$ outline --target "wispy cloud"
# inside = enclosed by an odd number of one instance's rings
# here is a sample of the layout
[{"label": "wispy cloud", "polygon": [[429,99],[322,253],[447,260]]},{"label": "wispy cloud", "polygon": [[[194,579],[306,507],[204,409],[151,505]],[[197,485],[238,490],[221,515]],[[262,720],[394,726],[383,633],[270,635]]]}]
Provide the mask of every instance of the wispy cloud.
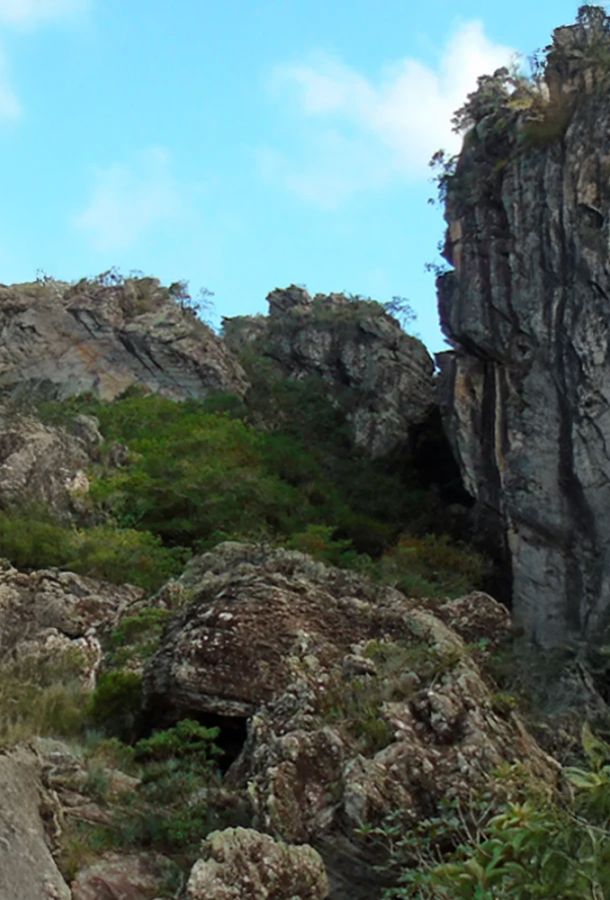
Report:
[{"label": "wispy cloud", "polygon": [[90,5],[90,0],[0,0],[0,24],[21,27],[34,27],[53,20],[62,19],[84,12]]},{"label": "wispy cloud", "polygon": [[259,152],[259,161],[263,175],[310,201],[326,207],[336,206],[353,193],[376,188],[398,179],[412,181],[426,178],[428,159],[439,146],[454,151],[459,145],[459,139],[451,130],[451,115],[475,86],[477,77],[507,63],[514,53],[510,48],[494,43],[486,36],[481,22],[475,21],[462,25],[448,41],[435,68],[413,58],[406,58],[385,68],[377,78],[369,78],[339,59],[317,55],[306,62],[277,66],[272,75],[271,88],[277,102],[292,116],[298,115],[298,140],[292,140],[290,150],[266,147]]},{"label": "wispy cloud", "polygon": [[184,210],[183,194],[171,170],[169,153],[164,149],[159,147],[146,150],[131,164],[117,163],[95,171],[92,191],[84,206],[73,218],[73,223],[88,239],[97,251],[121,251],[129,248],[158,228],[176,221]]},{"label": "wispy cloud", "polygon": [[[14,28],[31,29],[56,21],[61,21],[87,11],[94,0],[0,0],[0,33]],[[0,46],[0,121],[8,121],[18,119],[22,113],[21,105],[11,81],[6,55]]]}]

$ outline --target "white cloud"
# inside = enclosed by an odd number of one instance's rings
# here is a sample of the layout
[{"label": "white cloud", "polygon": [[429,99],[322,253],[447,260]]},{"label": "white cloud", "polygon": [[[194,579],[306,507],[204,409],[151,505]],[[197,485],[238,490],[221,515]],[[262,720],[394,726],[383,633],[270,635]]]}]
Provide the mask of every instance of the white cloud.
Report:
[{"label": "white cloud", "polygon": [[89,198],[81,211],[73,217],[73,224],[87,236],[95,249],[101,251],[121,251],[131,247],[152,231],[177,219],[183,210],[182,193],[171,171],[169,155],[163,148],[150,148],[142,153],[132,165],[116,164],[96,170],[94,185]]},{"label": "white cloud", "polygon": [[61,19],[84,12],[90,6],[90,0],[0,0],[0,23],[20,27],[32,27],[42,23],[57,19]]},{"label": "white cloud", "polygon": [[[0,0],[0,27],[33,28],[58,19],[62,20],[86,11],[90,7],[91,0]],[[21,115],[21,105],[9,79],[5,56],[0,48],[0,120],[15,120]]]},{"label": "white cloud", "polygon": [[[507,63],[514,54],[510,48],[495,44],[486,37],[482,23],[475,21],[462,25],[448,41],[437,66],[433,68],[411,57],[385,68],[377,79],[371,79],[337,59],[318,56],[307,63],[278,66],[274,71],[271,82],[274,93],[300,120],[300,133],[297,140],[292,139],[290,152],[265,149],[258,155],[263,174],[303,197],[324,206],[333,206],[359,190],[374,188],[397,179],[412,181],[427,177],[429,158],[440,146],[452,152],[459,148],[460,138],[451,131],[451,115],[475,87],[477,77]],[[293,147],[301,147],[301,158],[295,157]]]}]

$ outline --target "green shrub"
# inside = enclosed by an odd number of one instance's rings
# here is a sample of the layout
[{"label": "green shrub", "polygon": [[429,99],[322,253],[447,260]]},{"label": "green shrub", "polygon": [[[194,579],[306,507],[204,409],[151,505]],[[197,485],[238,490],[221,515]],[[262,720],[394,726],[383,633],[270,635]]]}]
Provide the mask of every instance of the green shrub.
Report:
[{"label": "green shrub", "polygon": [[151,607],[146,608],[131,616],[124,617],[112,632],[109,638],[109,655],[108,660],[111,665],[120,667],[130,661],[145,662],[155,653],[166,624],[172,613],[165,608]]},{"label": "green shrub", "polygon": [[136,758],[141,760],[156,761],[188,758],[195,761],[198,767],[207,767],[211,759],[222,754],[220,748],[214,743],[220,733],[220,729],[216,727],[208,728],[191,719],[183,719],[170,729],[156,731],[151,737],[138,741],[135,747]]},{"label": "green shrub", "polygon": [[134,737],[141,710],[142,677],[134,672],[116,670],[101,674],[96,688],[89,699],[88,716],[92,724],[102,729],[107,734],[128,742]]},{"label": "green shrub", "polygon": [[64,561],[63,567],[76,572],[117,583],[130,583],[152,592],[168,580],[181,572],[189,554],[185,548],[179,547],[168,548],[163,546],[160,538],[148,532],[107,526],[99,526],[76,532],[73,541],[72,557]]},{"label": "green shrub", "polygon": [[484,557],[465,545],[452,542],[448,536],[427,534],[422,537],[405,536],[400,539],[397,545],[385,554],[380,563],[380,572],[383,580],[394,585],[408,594],[418,597],[426,596],[430,597],[443,596],[457,597],[479,587],[488,571],[488,564]]},{"label": "green shrub", "polygon": [[390,814],[380,827],[365,830],[364,839],[377,839],[385,848],[388,857],[383,871],[395,873],[396,886],[385,892],[385,898],[417,898],[433,900],[477,900],[481,898],[546,898],[596,900],[610,895],[610,746],[594,736],[586,725],[583,731],[583,747],[586,763],[582,768],[570,767],[563,772],[574,793],[555,794],[538,784],[519,767],[512,766],[496,773],[498,794],[472,795],[468,804],[448,800],[431,818],[405,823],[398,810]]},{"label": "green shrub", "polygon": [[182,570],[188,554],[183,548],[165,548],[158,537],[144,531],[98,526],[85,529],[71,528],[52,520],[47,511],[37,509],[24,512],[0,511],[0,556],[5,557],[19,569],[63,568],[82,574],[118,583],[131,583],[152,592]]}]

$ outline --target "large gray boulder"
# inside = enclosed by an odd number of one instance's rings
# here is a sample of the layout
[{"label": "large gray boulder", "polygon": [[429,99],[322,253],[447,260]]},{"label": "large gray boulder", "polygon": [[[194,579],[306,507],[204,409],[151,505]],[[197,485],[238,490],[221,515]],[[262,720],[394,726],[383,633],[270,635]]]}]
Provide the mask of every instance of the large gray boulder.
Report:
[{"label": "large gray boulder", "polygon": [[494,98],[487,87],[485,113],[467,135],[455,175],[447,180],[447,257],[455,269],[438,280],[442,326],[456,349],[439,357],[445,419],[468,489],[484,509],[498,514],[512,566],[514,617],[529,639],[546,647],[591,645],[606,642],[610,618],[610,212],[610,109],[607,66],[600,61],[610,48],[607,19],[604,15],[555,32],[546,70],[546,86],[538,93],[517,95],[497,89]]}]

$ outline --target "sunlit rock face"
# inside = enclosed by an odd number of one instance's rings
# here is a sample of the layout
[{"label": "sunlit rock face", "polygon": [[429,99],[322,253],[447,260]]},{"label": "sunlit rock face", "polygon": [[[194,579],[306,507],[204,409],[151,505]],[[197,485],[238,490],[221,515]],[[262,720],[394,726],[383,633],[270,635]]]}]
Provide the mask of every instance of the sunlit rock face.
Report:
[{"label": "sunlit rock face", "polygon": [[154,278],[106,279],[67,284],[47,278],[33,283],[0,287],[0,388],[29,398],[33,392],[58,399],[89,392],[104,400],[111,400],[133,387],[180,400],[220,391],[242,394],[246,387],[244,373],[220,340],[171,289],[165,288]]},{"label": "sunlit rock face", "polygon": [[277,289],[268,294],[269,316],[239,317],[224,320],[224,338],[228,348],[238,355],[249,347],[270,361],[281,375],[296,379],[314,376],[322,379],[328,389],[329,397],[346,409],[355,444],[373,456],[383,456],[408,445],[412,430],[426,421],[436,403],[432,360],[421,342],[405,333],[396,319],[385,312],[383,306],[373,301],[350,298],[342,294],[317,295],[312,298],[305,289],[293,285],[285,289]]},{"label": "sunlit rock face", "polygon": [[545,646],[602,642],[610,621],[610,256],[610,108],[607,55],[610,46],[609,21],[599,9],[575,25],[555,30],[541,93],[495,91],[482,96],[454,175],[448,178],[446,257],[455,269],[439,279],[439,302],[443,327],[455,350],[440,355],[445,420],[470,493],[501,518],[512,563],[514,616],[529,638]]}]

